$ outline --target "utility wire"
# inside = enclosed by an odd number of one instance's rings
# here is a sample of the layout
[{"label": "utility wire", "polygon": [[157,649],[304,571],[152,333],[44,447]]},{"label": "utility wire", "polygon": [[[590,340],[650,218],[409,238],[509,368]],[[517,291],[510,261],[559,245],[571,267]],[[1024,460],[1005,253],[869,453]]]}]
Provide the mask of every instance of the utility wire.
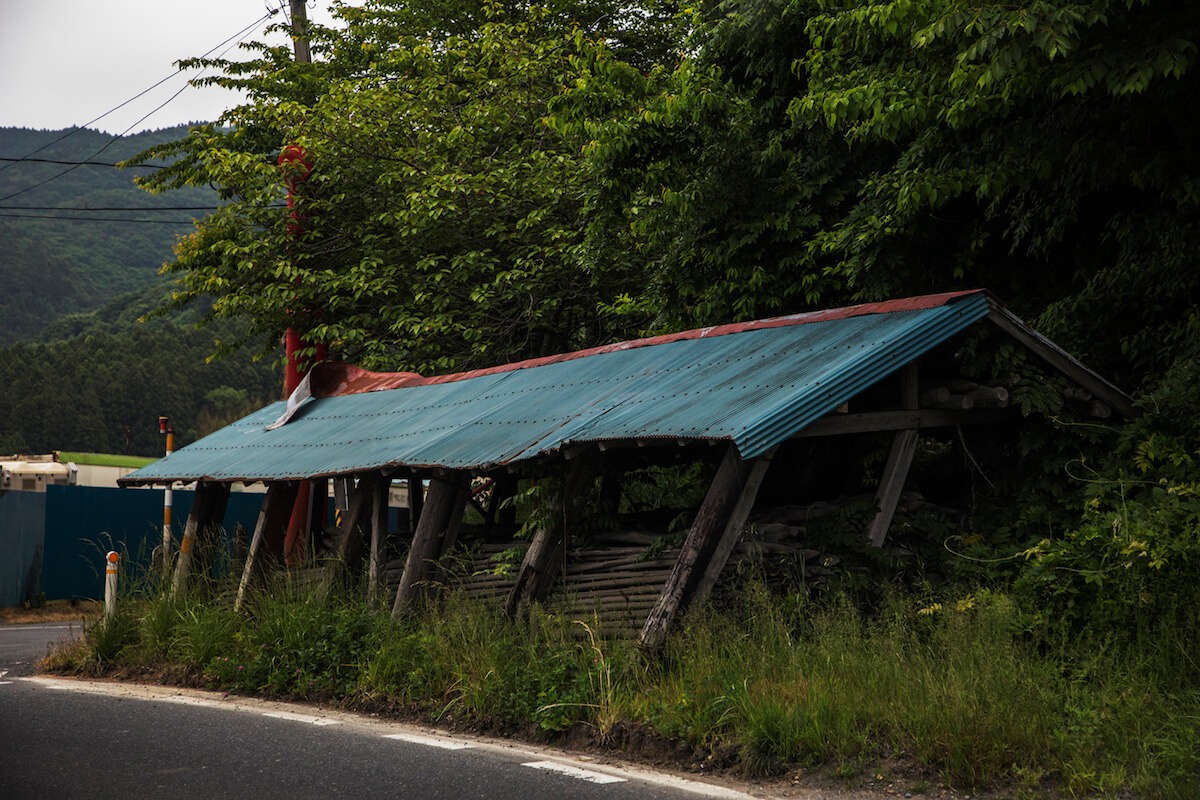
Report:
[{"label": "utility wire", "polygon": [[[99,166],[117,168],[119,164],[110,162],[82,161],[69,161],[26,157],[20,158],[0,157],[0,162],[23,163],[43,163],[59,165],[84,166]],[[140,165],[132,168],[159,169],[165,168],[160,165]],[[0,167],[0,171],[8,168],[7,167]]]},{"label": "utility wire", "polygon": [[179,220],[127,219],[107,217],[76,217],[66,216],[14,214],[0,213],[0,218],[53,220],[95,222],[118,222],[122,224],[153,224],[176,225],[194,225],[195,219]]},{"label": "utility wire", "polygon": [[[152,86],[81,127],[77,127],[49,143],[28,154],[27,158],[83,129],[143,95],[182,72],[178,70],[174,73],[161,80]],[[240,43],[250,31],[279,11],[273,10],[209,50],[199,58],[204,58],[231,42]],[[89,160],[100,154],[136,126],[180,95],[191,84],[187,84],[164,102],[136,122],[120,134],[111,138],[106,144],[90,156]],[[73,165],[66,169],[38,183],[0,198],[2,202],[46,184],[76,169],[80,165]],[[0,167],[0,171],[9,168],[12,164],[10,163]]]},{"label": "utility wire", "polygon": [[[0,211],[68,211],[91,212],[137,212],[148,213],[166,211],[213,211],[218,209],[217,205],[203,206],[149,207],[82,207],[60,206],[0,206]],[[268,207],[281,208],[286,208],[286,206],[281,205]]]},{"label": "utility wire", "polygon": [[[39,147],[25,156],[24,160],[35,154],[56,144],[106,117],[180,74],[184,70],[180,69],[165,77],[133,97],[123,102],[83,125],[75,127],[50,142]],[[237,33],[212,48],[199,58],[205,58],[219,48],[224,46],[233,39],[243,36],[246,32],[278,12],[277,9],[268,13]],[[8,168],[8,166],[0,167],[0,172]]]}]

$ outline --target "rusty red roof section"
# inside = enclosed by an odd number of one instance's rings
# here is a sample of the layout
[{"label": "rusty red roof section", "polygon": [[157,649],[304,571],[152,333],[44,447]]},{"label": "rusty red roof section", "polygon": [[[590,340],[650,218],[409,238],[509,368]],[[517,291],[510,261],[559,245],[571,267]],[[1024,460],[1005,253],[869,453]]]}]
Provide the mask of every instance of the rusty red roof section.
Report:
[{"label": "rusty red roof section", "polygon": [[324,362],[313,369],[311,377],[311,396],[316,397],[329,397],[427,385],[442,384],[525,369],[608,353],[618,352],[682,341],[722,336],[750,331],[791,326],[877,314],[921,310],[943,306],[957,298],[982,293],[978,289],[936,294],[801,313],[759,320],[702,328],[627,341],[491,367],[443,375],[425,377],[413,372],[382,373],[368,371],[344,362]]}]

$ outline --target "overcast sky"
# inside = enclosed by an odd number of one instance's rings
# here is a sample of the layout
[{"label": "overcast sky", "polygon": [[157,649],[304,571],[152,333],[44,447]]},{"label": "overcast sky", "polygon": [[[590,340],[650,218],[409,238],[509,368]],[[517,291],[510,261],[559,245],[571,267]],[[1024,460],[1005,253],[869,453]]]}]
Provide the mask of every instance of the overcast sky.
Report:
[{"label": "overcast sky", "polygon": [[[173,62],[209,53],[235,60],[249,57],[234,46],[239,39],[263,41],[265,27],[286,18],[283,13],[264,20],[270,8],[288,7],[284,0],[0,0],[0,127],[59,129],[84,125],[113,134],[163,128],[187,122],[212,120],[239,100],[235,95],[217,88],[185,88],[186,80],[199,72],[178,74]],[[308,16],[315,21],[332,25],[328,0],[308,0]],[[96,122],[91,121],[170,76],[162,85]],[[287,41],[277,36],[272,41]]]}]

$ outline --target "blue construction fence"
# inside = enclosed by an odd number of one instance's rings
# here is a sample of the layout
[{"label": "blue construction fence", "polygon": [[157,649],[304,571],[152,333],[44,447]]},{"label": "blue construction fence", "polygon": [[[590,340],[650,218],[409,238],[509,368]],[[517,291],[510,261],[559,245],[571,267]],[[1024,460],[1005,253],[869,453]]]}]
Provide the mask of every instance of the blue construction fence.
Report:
[{"label": "blue construction fence", "polygon": [[[162,541],[164,491],[159,489],[127,489],[50,485],[46,492],[0,491],[0,607],[10,607],[45,599],[103,598],[104,557],[109,550],[117,550],[125,560],[125,574],[138,575],[150,569],[153,548]],[[252,532],[264,497],[255,493],[231,493],[224,518],[226,535],[230,537],[238,524]],[[176,490],[173,494],[173,515],[176,540],[180,536],[195,493]]]}]

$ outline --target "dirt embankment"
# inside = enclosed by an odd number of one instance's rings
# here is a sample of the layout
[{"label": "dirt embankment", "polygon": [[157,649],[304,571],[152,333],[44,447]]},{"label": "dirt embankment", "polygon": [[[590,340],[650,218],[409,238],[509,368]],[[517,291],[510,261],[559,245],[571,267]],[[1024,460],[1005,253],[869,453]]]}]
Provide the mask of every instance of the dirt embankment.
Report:
[{"label": "dirt embankment", "polygon": [[0,608],[0,624],[28,624],[54,622],[70,622],[97,619],[100,615],[104,606],[101,602],[89,600],[74,601],[64,600],[53,600],[34,608],[15,607],[11,608]]}]

